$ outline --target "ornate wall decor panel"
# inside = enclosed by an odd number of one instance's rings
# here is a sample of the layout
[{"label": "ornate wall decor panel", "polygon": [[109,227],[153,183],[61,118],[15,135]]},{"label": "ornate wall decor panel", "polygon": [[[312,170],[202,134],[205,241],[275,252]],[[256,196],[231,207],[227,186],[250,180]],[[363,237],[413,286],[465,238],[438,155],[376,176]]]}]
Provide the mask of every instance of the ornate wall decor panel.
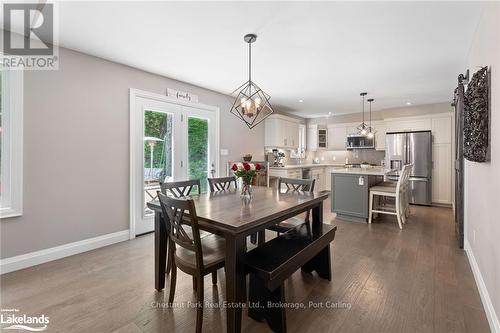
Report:
[{"label": "ornate wall decor panel", "polygon": [[464,157],[470,161],[479,162],[486,162],[489,156],[488,152],[489,110],[489,78],[488,67],[486,66],[475,73],[468,85],[464,98]]}]

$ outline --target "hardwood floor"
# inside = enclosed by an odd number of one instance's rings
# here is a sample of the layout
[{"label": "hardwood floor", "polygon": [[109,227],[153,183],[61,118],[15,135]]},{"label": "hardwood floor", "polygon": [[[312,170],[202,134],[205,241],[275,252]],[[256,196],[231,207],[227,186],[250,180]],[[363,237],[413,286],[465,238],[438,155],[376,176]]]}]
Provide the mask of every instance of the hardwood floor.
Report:
[{"label": "hardwood floor", "polygon": [[[412,207],[412,217],[401,231],[392,215],[376,221],[371,225],[333,220],[338,229],[333,248],[333,280],[329,282],[298,271],[285,283],[287,302],[307,305],[305,309],[287,310],[288,332],[490,332],[474,279],[465,254],[456,244],[451,210],[443,208]],[[153,235],[146,235],[133,240],[1,276],[1,308],[16,308],[29,315],[45,315],[50,317],[49,332],[112,332],[119,333],[154,332],[194,332],[196,309],[190,308],[188,302],[196,303],[191,277],[178,271],[176,304],[185,308],[163,308],[156,306],[168,300],[168,288],[161,293],[155,292],[153,270]],[[203,325],[205,333],[225,331],[225,309],[205,308]],[[219,284],[212,287],[210,275],[205,278],[205,302],[224,302],[224,272],[219,270]],[[244,311],[242,332],[269,332],[267,325],[250,320]],[[315,308],[308,306],[310,301],[325,305],[336,305],[336,308]],[[325,205],[325,218],[330,217],[329,205]]]}]

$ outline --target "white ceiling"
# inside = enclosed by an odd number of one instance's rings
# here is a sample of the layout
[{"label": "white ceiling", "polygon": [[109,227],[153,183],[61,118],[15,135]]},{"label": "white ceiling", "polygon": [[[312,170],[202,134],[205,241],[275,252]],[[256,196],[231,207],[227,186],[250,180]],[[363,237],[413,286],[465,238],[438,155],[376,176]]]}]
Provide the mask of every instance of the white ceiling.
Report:
[{"label": "white ceiling", "polygon": [[59,45],[228,94],[247,79],[247,45],[242,38],[246,33],[256,33],[259,37],[253,48],[253,80],[272,96],[271,103],[278,109],[308,117],[321,115],[360,112],[359,92],[366,91],[375,99],[374,110],[402,106],[409,102],[415,105],[447,101],[451,99],[457,75],[465,69],[467,55],[480,14],[480,4],[475,2],[213,2],[59,2]]}]

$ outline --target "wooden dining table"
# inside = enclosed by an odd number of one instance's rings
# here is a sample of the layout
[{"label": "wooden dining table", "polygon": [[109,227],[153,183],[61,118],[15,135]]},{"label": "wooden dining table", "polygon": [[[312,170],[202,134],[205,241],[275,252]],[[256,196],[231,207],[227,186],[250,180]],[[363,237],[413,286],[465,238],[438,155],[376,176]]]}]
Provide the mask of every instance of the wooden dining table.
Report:
[{"label": "wooden dining table", "polygon": [[[312,222],[311,229],[313,233],[320,233],[323,221],[323,201],[328,198],[329,193],[289,192],[285,192],[266,187],[253,187],[253,196],[251,200],[241,198],[239,192],[235,190],[210,193],[190,196],[194,200],[200,229],[223,236],[226,242],[226,258],[225,262],[226,282],[226,289],[227,333],[241,332],[241,321],[242,309],[246,304],[246,283],[244,265],[244,256],[246,252],[246,240],[249,235],[262,232],[267,228],[306,211],[312,210]],[[148,207],[155,211],[155,288],[160,292],[165,286],[165,277],[167,253],[167,223],[163,218],[158,200],[147,203]]]}]

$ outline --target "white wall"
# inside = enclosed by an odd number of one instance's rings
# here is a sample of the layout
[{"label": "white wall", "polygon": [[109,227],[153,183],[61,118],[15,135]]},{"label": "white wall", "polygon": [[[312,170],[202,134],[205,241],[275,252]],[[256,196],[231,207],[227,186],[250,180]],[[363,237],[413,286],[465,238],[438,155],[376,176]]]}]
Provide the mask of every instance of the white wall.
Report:
[{"label": "white wall", "polygon": [[500,185],[500,48],[500,2],[485,4],[480,22],[477,28],[468,59],[468,67],[472,74],[481,66],[487,65],[491,66],[491,150],[491,161],[487,163],[477,163],[465,161],[465,198],[466,248],[475,274],[492,331],[500,332],[498,320],[500,316],[500,248],[499,244],[500,236],[500,197],[499,193]]},{"label": "white wall", "polygon": [[221,149],[229,149],[229,156],[221,156],[221,172],[225,175],[224,167],[227,159],[238,159],[246,153],[252,153],[256,159],[263,159],[264,133],[263,124],[251,130],[233,115],[229,113],[232,100],[226,95],[66,49],[60,49],[60,62],[58,71],[25,71],[24,83],[24,213],[22,217],[5,219],[0,222],[1,245],[0,258],[6,258],[85,239],[129,229],[129,87],[164,94],[167,87],[198,94],[200,103],[221,107]]}]

